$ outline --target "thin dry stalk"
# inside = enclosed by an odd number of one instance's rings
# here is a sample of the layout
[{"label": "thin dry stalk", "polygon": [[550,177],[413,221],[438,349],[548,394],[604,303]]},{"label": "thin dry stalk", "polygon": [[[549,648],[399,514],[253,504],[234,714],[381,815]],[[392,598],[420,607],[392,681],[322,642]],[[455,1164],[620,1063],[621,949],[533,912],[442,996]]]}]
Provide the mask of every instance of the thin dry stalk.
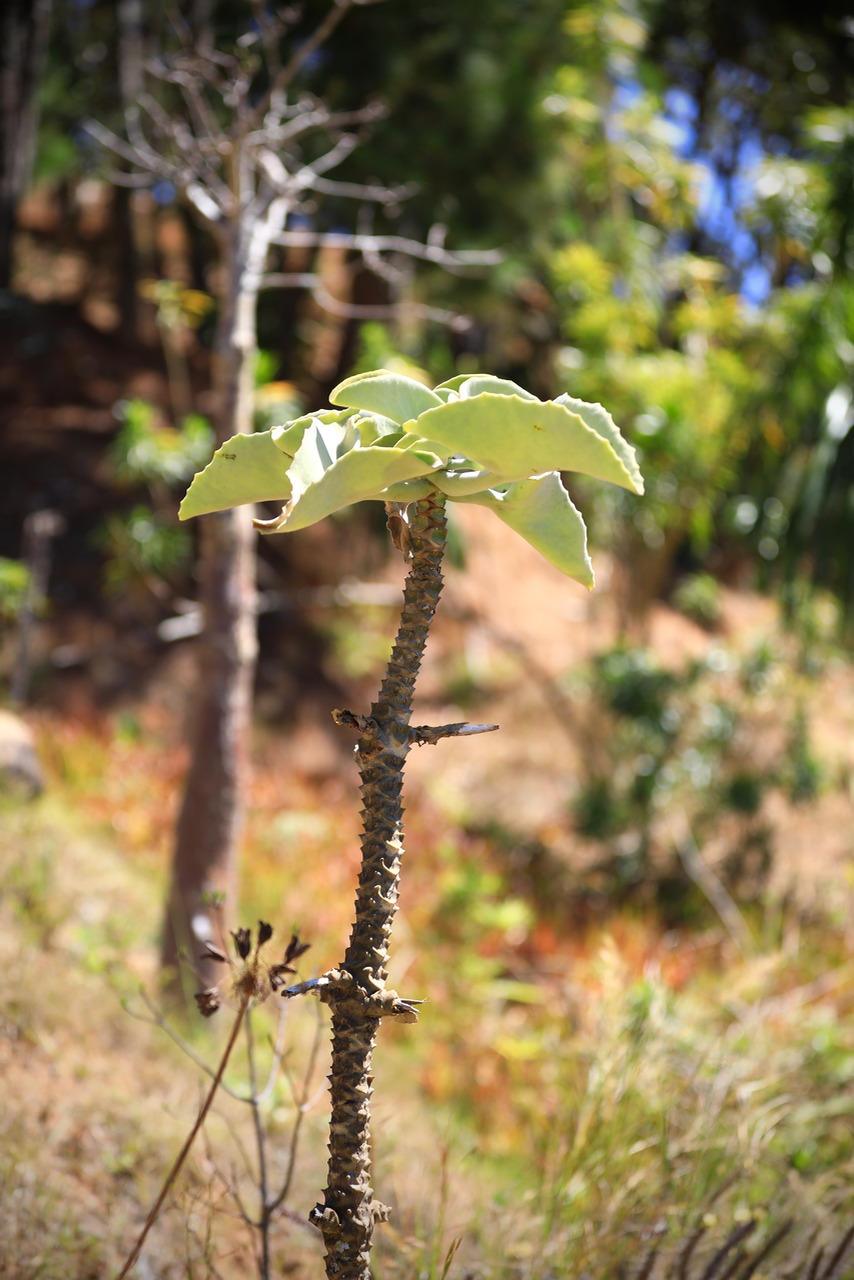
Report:
[{"label": "thin dry stalk", "polygon": [[226,1068],[230,1055],[239,1034],[241,1024],[249,1002],[249,995],[244,995],[214,1080],[193,1127],[172,1168],[137,1240],[117,1279],[124,1280],[137,1260],[147,1237],[159,1214],[168,1194],[178,1175],[212,1105],[216,1092]]}]

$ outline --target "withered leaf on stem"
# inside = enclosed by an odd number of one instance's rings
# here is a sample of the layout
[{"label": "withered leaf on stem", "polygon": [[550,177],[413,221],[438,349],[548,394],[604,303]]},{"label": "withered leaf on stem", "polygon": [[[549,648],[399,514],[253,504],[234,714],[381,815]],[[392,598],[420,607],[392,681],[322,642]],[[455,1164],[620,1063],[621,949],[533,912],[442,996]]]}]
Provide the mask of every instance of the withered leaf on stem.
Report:
[{"label": "withered leaf on stem", "polygon": [[284,962],[287,966],[299,958],[311,947],[311,943],[302,942],[297,934],[293,934],[286,950],[284,957]]},{"label": "withered leaf on stem", "polygon": [[241,959],[246,960],[250,954],[251,948],[251,932],[247,927],[242,927],[231,931],[237,953]]},{"label": "withered leaf on stem", "polygon": [[259,948],[271,939],[273,935],[273,927],[268,923],[259,920],[258,939],[258,946]]}]

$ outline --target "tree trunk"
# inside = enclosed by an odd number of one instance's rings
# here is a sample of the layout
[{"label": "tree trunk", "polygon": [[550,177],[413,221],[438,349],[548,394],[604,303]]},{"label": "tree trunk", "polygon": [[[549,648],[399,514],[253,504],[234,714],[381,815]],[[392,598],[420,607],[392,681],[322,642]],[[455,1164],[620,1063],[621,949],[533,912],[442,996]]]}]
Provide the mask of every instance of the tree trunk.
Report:
[{"label": "tree trunk", "polygon": [[[191,950],[194,939],[215,938],[214,913],[208,896],[213,893],[226,894],[226,913],[233,913],[237,890],[238,846],[243,820],[243,797],[247,778],[253,678],[257,649],[255,539],[251,507],[242,507],[203,518],[198,578],[205,626],[199,642],[198,682],[191,742],[191,761],[177,827],[162,954],[163,964],[174,965],[181,947]],[[255,349],[255,307],[258,294],[232,241],[223,241],[223,273],[233,287],[224,289],[213,366],[213,382],[217,408],[215,420],[217,446],[235,434],[252,432]]]},{"label": "tree trunk", "polygon": [[0,290],[10,286],[12,267],[11,248],[17,205],[29,185],[36,149],[38,122],[37,92],[46,53],[52,0],[5,0],[0,7]]},{"label": "tree trunk", "polygon": [[[136,248],[138,237],[133,226],[136,215],[132,191],[126,187],[119,186],[113,189],[121,238],[120,271],[120,307],[124,332],[132,340],[138,338],[140,299],[137,292],[139,266]],[[143,13],[142,0],[118,0],[117,8],[119,81],[122,106],[125,112],[135,110],[137,101],[143,89]]]},{"label": "tree trunk", "polygon": [[[181,948],[216,935],[210,893],[225,893],[227,915],[234,915],[238,878],[238,843],[243,823],[244,793],[248,770],[253,678],[257,653],[256,544],[251,507],[242,507],[203,518],[199,578],[204,627],[201,639],[191,762],[177,828],[162,951],[163,964],[173,966]],[[287,214],[288,200],[276,197],[261,217],[246,209],[225,226],[217,224],[223,281],[213,367],[217,447],[237,433],[252,433],[257,331],[257,299],[272,237],[281,230]],[[215,966],[201,964],[202,975],[213,981]],[[240,209],[240,166],[235,166],[236,195]]]},{"label": "tree trunk", "polygon": [[441,565],[446,537],[444,499],[438,494],[415,503],[409,524],[412,564],[406,582],[401,623],[380,693],[367,718],[337,712],[339,723],[358,724],[361,731],[356,751],[363,801],[362,863],[356,900],[356,916],[342,968],[332,973],[321,997],[331,1005],[333,1034],[328,1182],[323,1205],[317,1205],[309,1217],[324,1235],[327,1276],[343,1280],[371,1280],[370,1259],[373,1224],[389,1216],[385,1207],[374,1201],[370,1180],[370,1104],[372,1089],[371,1060],[380,1018],[387,1015],[414,1022],[416,1016],[412,1005],[386,989],[388,944],[396,910],[403,845],[401,792],[405,759],[411,745],[410,717],[415,682],[442,585]]}]

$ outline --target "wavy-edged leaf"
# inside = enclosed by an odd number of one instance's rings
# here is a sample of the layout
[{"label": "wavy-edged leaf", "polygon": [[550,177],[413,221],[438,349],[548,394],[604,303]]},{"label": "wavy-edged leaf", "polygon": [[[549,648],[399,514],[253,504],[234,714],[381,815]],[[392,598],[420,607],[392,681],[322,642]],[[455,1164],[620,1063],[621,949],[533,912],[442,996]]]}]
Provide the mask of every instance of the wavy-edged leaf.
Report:
[{"label": "wavy-edged leaf", "polygon": [[410,449],[421,450],[435,455],[446,462],[450,456],[450,450],[440,442],[407,432],[403,432],[400,439],[395,445],[401,449]]},{"label": "wavy-edged leaf", "polygon": [[271,428],[271,437],[275,446],[291,458],[295,456],[306,430],[315,422],[323,424],[335,423],[342,424],[355,415],[352,410],[336,410],[304,415],[297,419]]},{"label": "wavy-edged leaf", "polygon": [[425,478],[418,478],[408,481],[404,481],[392,484],[378,496],[384,500],[402,503],[411,503],[423,498],[436,491],[436,487],[433,482],[432,474],[429,479]]},{"label": "wavy-edged leaf", "polygon": [[469,399],[474,396],[486,393],[505,395],[518,395],[522,400],[536,401],[537,397],[514,382],[491,375],[485,374],[471,375],[458,383],[457,389],[461,400]]},{"label": "wavy-edged leaf", "polygon": [[324,442],[313,439],[306,435],[291,472],[294,483],[294,496],[279,518],[267,521],[255,521],[256,527],[266,533],[294,531],[310,526],[338,509],[365,499],[385,497],[384,491],[397,483],[430,474],[443,460],[422,450],[402,450],[392,446],[372,446],[350,449],[325,466],[319,478],[302,485],[302,478],[316,473],[323,464],[325,457]]},{"label": "wavy-edged leaf", "polygon": [[180,506],[179,517],[183,520],[244,504],[270,500],[288,500],[293,488],[288,472],[291,465],[291,459],[275,446],[268,431],[251,435],[239,434],[225,443],[217,450],[208,466],[195,476]]},{"label": "wavy-edged leaf", "polygon": [[457,393],[462,383],[477,375],[467,374],[459,374],[437,385],[434,389],[435,393],[439,394],[445,391]]},{"label": "wavy-edged leaf", "polygon": [[569,411],[579,415],[587,425],[608,441],[632,479],[636,493],[644,494],[644,481],[637,462],[636,451],[625,440],[609,412],[601,404],[575,399],[566,393],[555,398],[555,403],[564,405]]},{"label": "wavy-edged leaf", "polygon": [[354,424],[358,429],[363,445],[369,445],[380,439],[392,437],[400,438],[402,434],[402,425],[379,413],[357,412],[353,420]]},{"label": "wavy-edged leaf", "polygon": [[455,499],[486,491],[502,483],[504,478],[489,470],[458,470],[440,469],[430,479],[435,488],[450,498]]},{"label": "wavy-edged leaf", "polygon": [[485,392],[465,400],[445,404],[422,413],[417,423],[407,424],[406,429],[423,437],[436,440],[444,446],[473,460],[481,467],[513,481],[550,471],[577,471],[636,491],[636,482],[609,442],[563,405],[554,403],[524,400],[515,395],[501,395]]},{"label": "wavy-edged leaf", "polygon": [[509,485],[506,489],[489,491],[454,500],[487,507],[528,542],[559,570],[592,591],[594,584],[594,575],[587,549],[586,527],[581,516],[561,483],[559,475],[553,472],[545,476]]},{"label": "wavy-edged leaf", "polygon": [[336,386],[330,394],[330,401],[334,404],[381,414],[397,423],[402,424],[416,418],[426,410],[442,404],[440,397],[420,383],[401,374],[381,370],[352,376]]}]

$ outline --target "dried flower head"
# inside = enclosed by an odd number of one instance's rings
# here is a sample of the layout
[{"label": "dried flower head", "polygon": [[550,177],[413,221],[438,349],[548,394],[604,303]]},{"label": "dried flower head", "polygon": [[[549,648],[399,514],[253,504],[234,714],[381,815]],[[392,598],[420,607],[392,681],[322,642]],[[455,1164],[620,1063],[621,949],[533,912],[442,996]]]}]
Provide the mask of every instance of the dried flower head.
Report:
[{"label": "dried flower head", "polygon": [[195,999],[201,1014],[206,1018],[213,1016],[221,1006],[222,1002],[220,992],[215,986],[195,993]]},{"label": "dried flower head", "polygon": [[269,970],[270,983],[274,991],[285,984],[284,975],[297,973],[293,963],[309,949],[312,944],[302,942],[296,934],[292,934],[291,939],[285,952],[283,963],[271,966]]},{"label": "dried flower head", "polygon": [[[282,963],[270,965],[264,963],[259,956],[260,949],[273,937],[273,927],[267,922],[259,921],[256,946],[253,955],[251,930],[245,926],[232,931],[234,945],[240,962],[235,961],[212,943],[206,942],[200,958],[228,964],[232,974],[232,995],[240,1001],[248,998],[260,1004],[272,993],[285,985],[285,974],[295,974],[294,962],[309,949],[310,944],[302,942],[296,934],[292,934]],[[210,1017],[222,1004],[222,996],[218,987],[212,987],[198,993],[195,998],[203,1016]]]},{"label": "dried flower head", "polygon": [[251,930],[245,927],[242,927],[231,931],[237,953],[242,960],[246,960],[250,954],[251,948]]}]

